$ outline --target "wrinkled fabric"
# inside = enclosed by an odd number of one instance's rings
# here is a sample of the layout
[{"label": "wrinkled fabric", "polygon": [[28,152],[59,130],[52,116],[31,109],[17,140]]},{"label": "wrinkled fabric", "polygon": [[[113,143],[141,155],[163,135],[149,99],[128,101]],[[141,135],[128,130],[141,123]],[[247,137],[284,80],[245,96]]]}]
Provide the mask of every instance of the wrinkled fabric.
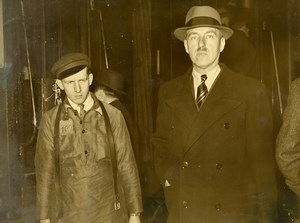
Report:
[{"label": "wrinkled fabric", "polygon": [[300,104],[300,77],[292,82],[291,87],[288,98],[287,105],[284,112],[283,117],[283,122],[276,140],[276,158],[279,168],[284,176],[286,183],[292,191],[300,197],[300,178],[299,174],[300,164]]},{"label": "wrinkled fabric", "polygon": [[[142,211],[141,194],[138,173],[128,131],[123,117],[119,111],[112,106],[104,104],[111,122],[112,130],[115,142],[115,146],[118,166],[118,174],[119,192],[123,201],[121,210],[114,211],[114,192],[113,179],[109,154],[109,145],[107,139],[104,118],[98,102],[93,95],[95,103],[92,109],[87,112],[81,121],[76,112],[64,101],[64,106],[60,115],[60,133],[59,137],[60,153],[60,169],[61,193],[60,198],[63,205],[63,216],[61,220],[64,223],[72,223],[77,222],[81,223],[124,222],[128,221],[127,212],[134,213]],[[51,198],[59,193],[54,186],[55,181],[54,178],[57,161],[55,158],[54,141],[54,126],[56,115],[58,110],[58,106],[45,113],[42,119],[38,137],[35,160],[36,169],[37,191],[37,201],[40,219],[53,218],[53,205],[51,202]]]},{"label": "wrinkled fabric", "polygon": [[201,107],[199,111],[196,106],[193,92],[191,70],[185,74],[163,85],[159,91],[156,129],[153,139],[155,168],[160,181],[164,186],[164,192],[168,213],[168,223],[271,223],[276,222],[277,214],[277,194],[275,160],[273,148],[272,120],[270,107],[264,87],[254,80],[234,73],[221,64],[221,72]]}]

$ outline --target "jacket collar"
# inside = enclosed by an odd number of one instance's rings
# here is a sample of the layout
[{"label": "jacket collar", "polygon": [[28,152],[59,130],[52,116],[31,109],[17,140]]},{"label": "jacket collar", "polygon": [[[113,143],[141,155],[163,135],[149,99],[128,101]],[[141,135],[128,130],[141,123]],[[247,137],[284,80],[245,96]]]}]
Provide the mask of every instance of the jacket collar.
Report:
[{"label": "jacket collar", "polygon": [[[94,110],[100,114],[101,115],[103,115],[103,113],[98,100],[95,95],[91,92],[90,91],[90,96],[92,101],[88,102],[90,103],[88,104],[93,103],[90,109],[88,110]],[[67,97],[66,97],[63,103],[64,103],[65,111],[67,111],[69,109],[75,110],[74,109],[70,104],[70,103]]]}]

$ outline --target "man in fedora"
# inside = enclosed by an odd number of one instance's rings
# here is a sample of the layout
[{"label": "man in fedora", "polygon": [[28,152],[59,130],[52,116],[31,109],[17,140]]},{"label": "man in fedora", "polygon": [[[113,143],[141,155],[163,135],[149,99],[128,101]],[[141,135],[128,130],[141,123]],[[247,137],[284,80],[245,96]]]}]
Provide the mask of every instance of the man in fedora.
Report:
[{"label": "man in fedora", "polygon": [[54,64],[51,71],[56,78],[58,86],[67,94],[63,102],[44,114],[42,118],[37,141],[35,160],[37,188],[37,205],[40,223],[129,223],[140,223],[139,214],[142,210],[140,182],[128,131],[123,117],[120,111],[108,104],[101,104],[89,90],[93,80],[93,75],[90,71],[90,60],[84,53],[71,53],[63,56]]},{"label": "man in fedora", "polygon": [[273,145],[271,109],[264,86],[255,80],[233,72],[224,65],[219,63],[220,52],[224,49],[226,40],[232,35],[233,31],[229,28],[221,25],[220,15],[214,8],[207,6],[195,6],[188,11],[184,27],[177,28],[174,33],[176,38],[183,42],[185,50],[192,62],[192,66],[185,74],[162,85],[158,94],[158,104],[156,128],[153,138],[155,168],[160,181],[164,188],[165,199],[169,214],[167,223],[256,223],[275,222],[277,215],[277,194]]}]

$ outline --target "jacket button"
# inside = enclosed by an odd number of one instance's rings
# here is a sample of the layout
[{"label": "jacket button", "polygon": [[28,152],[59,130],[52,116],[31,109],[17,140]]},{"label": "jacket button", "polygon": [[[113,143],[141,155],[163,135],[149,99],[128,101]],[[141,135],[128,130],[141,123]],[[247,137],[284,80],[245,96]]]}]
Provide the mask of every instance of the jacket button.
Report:
[{"label": "jacket button", "polygon": [[215,209],[216,211],[220,211],[221,209],[221,204],[215,204]]},{"label": "jacket button", "polygon": [[189,166],[189,163],[186,161],[182,163],[182,168],[185,168]]},{"label": "jacket button", "polygon": [[230,127],[230,123],[226,122],[225,124],[224,122],[224,127],[225,129],[229,129]]},{"label": "jacket button", "polygon": [[188,208],[188,204],[187,201],[183,201],[182,204],[184,208]]},{"label": "jacket button", "polygon": [[216,169],[219,171],[222,170],[223,166],[221,163],[217,163],[216,165]]},{"label": "jacket button", "polygon": [[85,130],[82,130],[82,133],[85,133]]},{"label": "jacket button", "polygon": [[174,129],[175,128],[174,125],[171,125],[171,129]]}]

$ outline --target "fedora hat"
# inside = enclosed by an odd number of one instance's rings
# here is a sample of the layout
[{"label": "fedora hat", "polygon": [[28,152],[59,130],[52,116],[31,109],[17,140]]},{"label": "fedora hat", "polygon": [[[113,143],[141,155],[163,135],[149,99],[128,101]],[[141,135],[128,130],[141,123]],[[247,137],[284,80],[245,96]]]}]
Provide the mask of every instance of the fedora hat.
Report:
[{"label": "fedora hat", "polygon": [[125,79],[123,75],[117,71],[112,69],[105,69],[99,73],[101,74],[99,75],[94,76],[94,81],[96,85],[101,85],[106,87],[110,89],[114,92],[122,96],[128,96],[128,94],[124,91]]},{"label": "fedora hat", "polygon": [[224,38],[227,39],[233,34],[233,30],[227,27],[223,26],[222,25],[220,15],[215,9],[209,6],[195,6],[191,8],[190,9],[186,15],[185,26],[183,27],[177,28],[174,32],[175,37],[181,41],[185,41],[184,40],[186,36],[186,32],[187,30],[199,27],[211,27],[219,29],[222,33]]}]

